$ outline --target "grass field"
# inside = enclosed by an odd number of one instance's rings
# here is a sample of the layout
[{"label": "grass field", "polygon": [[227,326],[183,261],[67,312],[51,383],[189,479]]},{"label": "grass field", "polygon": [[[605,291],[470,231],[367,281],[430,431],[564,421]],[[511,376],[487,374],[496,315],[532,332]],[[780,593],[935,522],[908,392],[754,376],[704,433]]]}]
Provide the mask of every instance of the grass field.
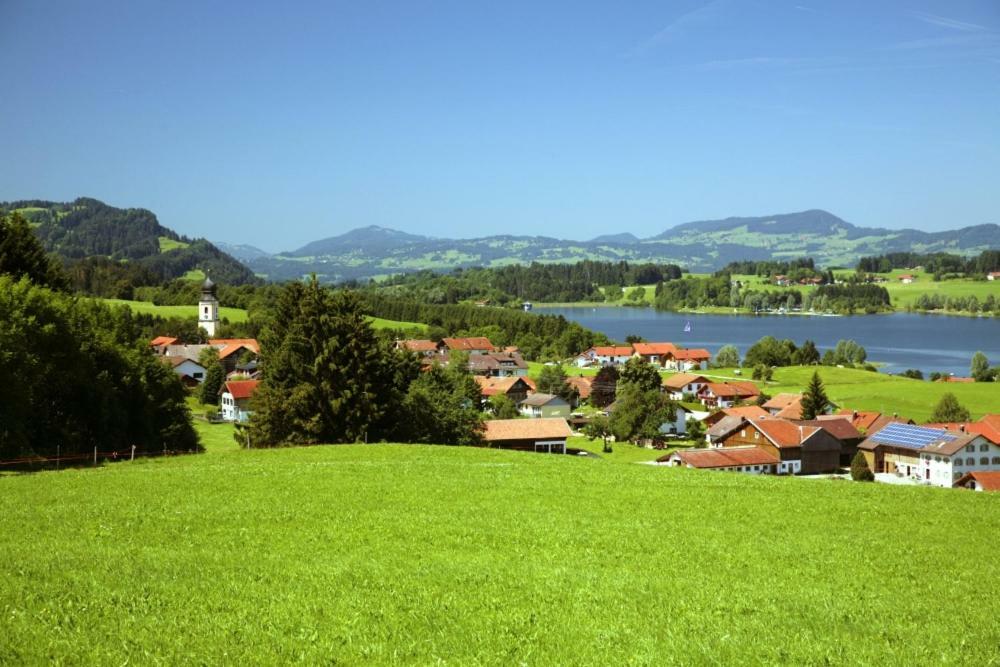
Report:
[{"label": "grass field", "polygon": [[[934,283],[932,274],[916,271],[897,270],[888,275],[889,282],[884,284],[889,293],[893,306],[899,311],[913,305],[917,298],[923,294],[933,295],[937,294],[945,297],[968,297],[975,296],[981,301],[990,295],[1000,298],[1000,282],[965,279],[944,280]],[[913,283],[903,284],[899,282],[898,277],[906,272],[917,277]]]},{"label": "grass field", "polygon": [[1000,604],[991,583],[1000,577],[995,538],[1000,530],[1000,496],[947,490],[699,472],[588,459],[452,447],[369,445],[247,451],[225,441],[227,427],[203,426],[216,434],[207,454],[0,478],[0,663],[252,663],[271,662],[411,664],[627,664],[784,663],[986,664],[998,659]]},{"label": "grass field", "polygon": [[187,248],[191,244],[173,239],[163,236],[158,237],[159,245],[159,249],[161,253],[180,248]]}]

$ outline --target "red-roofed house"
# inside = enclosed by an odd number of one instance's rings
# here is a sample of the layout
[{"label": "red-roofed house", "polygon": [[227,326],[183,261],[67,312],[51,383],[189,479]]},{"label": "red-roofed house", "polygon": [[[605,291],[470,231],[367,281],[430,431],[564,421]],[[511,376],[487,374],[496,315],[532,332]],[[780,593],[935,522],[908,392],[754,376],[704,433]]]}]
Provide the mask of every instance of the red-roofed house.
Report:
[{"label": "red-roofed house", "polygon": [[665,342],[657,343],[633,343],[634,355],[640,357],[646,361],[658,365],[663,366],[669,358],[670,360],[678,349],[673,343]]},{"label": "red-roofed house", "polygon": [[905,284],[909,284],[913,283],[916,279],[915,275],[909,274],[901,274],[898,278],[901,283]]},{"label": "red-roofed house", "polygon": [[697,395],[702,388],[709,383],[708,379],[703,376],[686,373],[679,373],[663,379],[662,384],[664,389],[672,400],[682,401],[685,394]]},{"label": "red-roofed house", "polygon": [[987,274],[987,280],[993,281],[996,280],[1000,280],[1000,271],[994,271]]},{"label": "red-roofed house", "polygon": [[674,353],[674,360],[666,362],[666,367],[681,371],[697,370],[710,361],[711,355],[709,351],[704,349],[681,349]]},{"label": "red-roofed house", "polygon": [[241,422],[247,421],[252,413],[250,409],[250,401],[259,384],[258,380],[244,380],[240,381],[226,381],[220,391],[221,395],[221,410],[223,419],[230,421]]},{"label": "red-roofed house", "polygon": [[567,376],[566,383],[577,390],[577,393],[581,401],[588,400],[591,394],[593,379],[592,377],[576,376],[568,377]]},{"label": "red-roofed house", "polygon": [[433,341],[429,340],[409,339],[411,340],[397,340],[395,344],[397,349],[402,349],[419,354],[423,356],[431,356],[437,353],[438,349],[438,344]]},{"label": "red-roofed house", "polygon": [[708,383],[699,390],[697,397],[706,407],[716,407],[723,408],[732,407],[738,402],[755,398],[760,395],[760,391],[754,383],[746,381],[734,381],[722,383]]},{"label": "red-roofed house", "polygon": [[438,345],[438,351],[442,353],[457,351],[463,351],[472,354],[489,353],[495,351],[495,347],[487,337],[467,337],[465,338],[443,338]]},{"label": "red-roofed house", "polygon": [[964,488],[979,491],[988,491],[993,492],[1000,491],[1000,471],[973,471],[965,474],[955,481],[954,487],[959,488]]},{"label": "red-roofed house", "polygon": [[259,345],[256,339],[249,338],[247,339],[210,339],[208,344],[219,350],[219,358],[223,365],[227,375],[235,370],[237,363],[244,352],[248,352],[255,356],[260,355]]},{"label": "red-roofed house", "polygon": [[713,426],[721,421],[725,417],[753,418],[766,417],[769,413],[761,407],[756,405],[750,405],[746,406],[739,406],[721,409],[708,415],[702,422],[706,428]]},{"label": "red-roofed house", "polygon": [[757,446],[745,446],[722,449],[681,449],[658,459],[656,463],[679,467],[685,467],[708,470],[742,472],[753,474],[762,474],[775,473],[781,464],[779,458],[769,451]]},{"label": "red-roofed house", "polygon": [[597,364],[602,365],[616,365],[626,363],[633,355],[634,350],[632,346],[597,346],[589,349],[579,355],[576,359],[577,366],[584,367]]},{"label": "red-roofed house", "polygon": [[486,420],[484,424],[483,439],[487,446],[500,448],[552,453],[566,453],[566,441],[572,434],[568,424],[564,418],[540,418],[536,419]]},{"label": "red-roofed house", "polygon": [[479,384],[483,398],[489,398],[495,395],[505,395],[516,404],[526,399],[529,394],[534,393],[534,389],[522,377],[490,377],[475,375],[474,379]]},{"label": "red-roofed house", "polygon": [[168,346],[176,344],[178,339],[176,337],[162,336],[158,336],[150,341],[150,345],[157,354],[164,354]]},{"label": "red-roofed house", "polygon": [[828,432],[820,427],[800,425],[787,420],[770,417],[744,419],[741,423],[732,425],[726,434],[716,433],[713,437],[715,444],[724,448],[730,447],[755,446],[763,448],[780,460],[777,472],[781,474],[815,474],[836,471],[840,465],[841,443]]}]

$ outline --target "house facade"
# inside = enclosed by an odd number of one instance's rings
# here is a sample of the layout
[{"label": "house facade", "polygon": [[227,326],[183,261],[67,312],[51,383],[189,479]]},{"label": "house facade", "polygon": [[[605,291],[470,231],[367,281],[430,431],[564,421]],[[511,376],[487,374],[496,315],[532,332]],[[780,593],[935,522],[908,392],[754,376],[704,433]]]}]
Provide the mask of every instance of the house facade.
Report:
[{"label": "house facade", "polygon": [[468,367],[470,372],[475,375],[481,375],[491,377],[524,377],[528,375],[528,365],[518,352],[485,352],[469,355]]},{"label": "house facade", "polygon": [[241,381],[227,381],[220,390],[221,396],[221,413],[224,420],[236,422],[247,422],[252,414],[250,407],[250,401],[259,383],[255,380],[243,380]]},{"label": "house facade", "polygon": [[870,469],[876,474],[886,473],[921,481],[931,485],[949,487],[964,474],[976,471],[1000,471],[1000,447],[985,436],[975,433],[966,433],[898,423],[892,423],[865,439],[858,447],[863,454]]},{"label": "house facade", "polygon": [[781,462],[770,452],[756,446],[744,446],[724,449],[695,449],[679,450],[656,460],[661,465],[719,471],[738,472],[750,474],[776,474]]},{"label": "house facade", "polygon": [[739,381],[722,383],[708,383],[701,388],[696,395],[705,407],[716,408],[725,408],[732,407],[739,402],[753,399],[760,395],[760,391],[753,382]]},{"label": "house facade", "polygon": [[664,389],[672,400],[683,400],[685,394],[695,396],[709,383],[708,379],[700,375],[685,373],[679,373],[663,379],[662,383]]},{"label": "house facade", "polygon": [[575,361],[578,367],[584,367],[596,365],[606,366],[607,365],[618,365],[626,363],[633,355],[634,351],[633,346],[597,346],[589,349],[578,356]]},{"label": "house facade", "polygon": [[799,425],[787,420],[769,417],[753,419],[741,419],[735,427],[728,417],[714,427],[713,445],[723,448],[753,446],[759,447],[775,456],[779,461],[777,474],[817,474],[837,471],[840,464],[841,443],[821,428]]},{"label": "house facade", "polygon": [[487,420],[484,424],[483,441],[487,446],[515,450],[566,454],[566,440],[571,436],[571,429],[564,418],[540,418],[536,419]]},{"label": "house facade", "polygon": [[567,401],[557,395],[542,393],[534,393],[522,400],[519,406],[520,411],[524,416],[536,419],[541,418],[560,418],[565,419],[570,416],[571,406]]}]

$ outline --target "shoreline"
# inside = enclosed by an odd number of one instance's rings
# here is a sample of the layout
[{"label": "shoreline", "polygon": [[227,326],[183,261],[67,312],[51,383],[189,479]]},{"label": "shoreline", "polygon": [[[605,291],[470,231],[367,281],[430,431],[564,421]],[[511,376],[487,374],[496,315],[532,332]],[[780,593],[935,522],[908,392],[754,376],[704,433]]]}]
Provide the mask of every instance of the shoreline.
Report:
[{"label": "shoreline", "polygon": [[628,308],[651,309],[657,312],[698,315],[751,316],[762,317],[769,316],[784,317],[788,316],[825,317],[848,317],[893,315],[899,313],[906,314],[984,319],[1000,319],[1000,314],[960,311],[920,310],[903,308],[873,313],[856,313],[850,314],[828,313],[793,312],[782,313],[776,312],[766,312],[756,313],[742,309],[734,309],[719,307],[711,307],[704,309],[659,310],[650,304],[630,304],[587,302],[567,302],[565,303],[533,303],[532,313],[535,309],[582,308]]}]

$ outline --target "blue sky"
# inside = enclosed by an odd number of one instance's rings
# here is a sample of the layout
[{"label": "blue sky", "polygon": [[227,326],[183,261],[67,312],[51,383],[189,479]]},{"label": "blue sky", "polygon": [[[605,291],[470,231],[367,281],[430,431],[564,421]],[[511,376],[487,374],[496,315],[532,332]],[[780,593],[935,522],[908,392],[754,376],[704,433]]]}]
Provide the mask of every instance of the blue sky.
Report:
[{"label": "blue sky", "polygon": [[97,197],[115,205],[147,207],[180,233],[282,250],[371,223],[436,236],[470,237],[497,233],[541,234],[577,239],[626,230],[644,237],[689,220],[824,208],[858,225],[938,229],[1000,221],[1000,4],[996,0],[932,2],[811,1],[807,0],[618,3],[322,2],[41,2],[9,0],[0,4],[0,83],[4,95],[0,135],[0,199]]}]

